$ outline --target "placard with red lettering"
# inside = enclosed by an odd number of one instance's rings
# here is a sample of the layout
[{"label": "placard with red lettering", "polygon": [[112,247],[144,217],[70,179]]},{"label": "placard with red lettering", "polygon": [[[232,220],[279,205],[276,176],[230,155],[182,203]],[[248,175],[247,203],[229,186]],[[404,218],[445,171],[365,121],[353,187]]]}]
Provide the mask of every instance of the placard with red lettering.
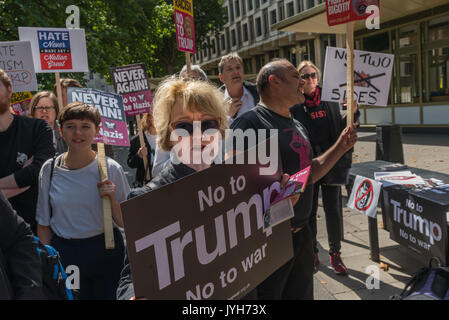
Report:
[{"label": "placard with red lettering", "polygon": [[111,72],[116,93],[122,95],[123,99],[124,108],[126,116],[134,116],[138,114],[148,113],[151,112],[152,98],[149,79],[145,66],[143,63],[134,64],[120,67],[111,68]]},{"label": "placard with red lettering", "polygon": [[28,92],[14,92],[11,97],[10,102],[10,107],[12,112],[17,115],[28,116],[30,113],[29,104],[32,98],[32,96],[31,92],[27,91]]},{"label": "placard with red lettering", "polygon": [[75,102],[83,102],[87,104],[95,106],[100,113],[101,119],[100,130],[98,136],[94,139],[94,143],[101,143],[119,146],[130,146],[129,138],[123,104],[123,99],[121,95],[105,92],[98,90],[86,88],[68,88],[68,103]]},{"label": "placard with red lettering", "polygon": [[41,28],[19,27],[19,36],[21,41],[30,41],[34,63],[35,71],[40,73],[53,72],[89,72],[88,65],[85,35],[84,29],[47,28]]},{"label": "placard with red lettering", "polygon": [[178,50],[195,54],[196,50],[195,43],[194,20],[193,15],[193,0],[174,0],[176,34]]},{"label": "placard with red lettering", "polygon": [[371,5],[374,5],[380,8],[380,0],[326,0],[326,5],[327,21],[329,26],[337,25],[353,21],[366,19],[370,14],[369,10],[366,9]]}]

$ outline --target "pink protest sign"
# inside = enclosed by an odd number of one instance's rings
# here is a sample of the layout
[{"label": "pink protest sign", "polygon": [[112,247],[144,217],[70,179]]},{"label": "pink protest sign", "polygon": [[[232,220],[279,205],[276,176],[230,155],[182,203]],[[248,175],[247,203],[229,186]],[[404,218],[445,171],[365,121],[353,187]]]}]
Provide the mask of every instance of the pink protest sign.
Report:
[{"label": "pink protest sign", "polygon": [[115,93],[122,95],[123,99],[124,109],[126,116],[134,116],[138,114],[148,113],[151,112],[152,98],[149,79],[144,63],[139,63],[135,64],[113,68],[111,68],[111,72],[114,83]]},{"label": "pink protest sign", "polygon": [[93,142],[98,143],[98,142],[111,145],[122,146],[130,146],[125,114],[123,104],[123,97],[117,94],[109,93],[98,90],[85,88],[68,88],[68,103],[75,102],[83,102],[87,104],[95,106],[100,113],[101,117],[100,132]]},{"label": "pink protest sign", "polygon": [[364,20],[369,16],[369,12],[367,12],[367,8],[371,5],[374,5],[380,8],[379,0],[326,0],[326,9],[328,25],[331,26],[337,25],[357,20]]},{"label": "pink protest sign", "polygon": [[195,43],[195,33],[194,29],[193,8],[193,0],[174,0],[175,23],[176,27],[176,34],[178,50],[195,54],[196,50]]}]

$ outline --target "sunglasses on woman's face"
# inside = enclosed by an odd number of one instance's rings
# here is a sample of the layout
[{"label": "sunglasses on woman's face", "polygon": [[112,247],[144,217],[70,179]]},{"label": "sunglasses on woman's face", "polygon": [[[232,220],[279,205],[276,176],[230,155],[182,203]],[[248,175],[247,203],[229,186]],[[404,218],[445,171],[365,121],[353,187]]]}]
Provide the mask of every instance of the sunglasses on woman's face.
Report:
[{"label": "sunglasses on woman's face", "polygon": [[301,74],[301,78],[305,80],[312,78],[310,79],[316,79],[317,77],[317,73],[315,72],[308,74]]},{"label": "sunglasses on woman's face", "polygon": [[[191,136],[193,134],[194,126],[192,122],[178,122],[173,124],[173,128],[176,130],[177,129],[182,129],[186,130]],[[201,121],[201,132],[204,132],[209,129],[219,129],[219,125],[217,120],[211,120],[205,120]]]}]

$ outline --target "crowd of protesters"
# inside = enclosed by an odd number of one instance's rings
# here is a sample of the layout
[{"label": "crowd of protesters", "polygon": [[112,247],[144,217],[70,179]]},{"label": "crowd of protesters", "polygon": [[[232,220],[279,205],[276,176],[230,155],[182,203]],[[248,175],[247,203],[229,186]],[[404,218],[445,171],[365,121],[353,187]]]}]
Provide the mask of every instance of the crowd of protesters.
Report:
[{"label": "crowd of protesters", "polygon": [[[152,112],[144,115],[142,122],[144,146],[137,135],[131,138],[127,166],[137,169],[131,190],[121,165],[114,160],[112,147],[106,149],[109,178],[101,181],[98,166],[98,160],[94,140],[100,129],[100,114],[95,107],[79,102],[67,104],[67,87],[82,87],[78,81],[71,79],[61,79],[62,106],[58,103],[56,85],[54,92],[44,91],[35,94],[30,103],[30,117],[14,115],[10,110],[11,82],[7,74],[0,69],[0,299],[40,299],[42,282],[37,252],[33,246],[32,234],[37,235],[42,243],[51,245],[59,252],[64,266],[77,265],[80,272],[80,299],[135,299],[152,297],[135,297],[131,272],[122,234],[119,230],[123,225],[120,202],[156,189],[211,166],[213,159],[199,163],[191,161],[194,153],[193,134],[193,121],[201,121],[201,132],[211,129],[223,134],[225,129],[264,130],[277,129],[283,173],[281,185],[285,183],[291,175],[311,165],[311,178],[302,197],[291,199],[294,210],[291,226],[294,252],[293,258],[272,274],[256,288],[247,294],[243,299],[313,299],[313,272],[319,267],[316,239],[316,216],[319,191],[321,187],[329,238],[331,264],[337,274],[345,274],[347,270],[340,256],[341,222],[341,185],[345,184],[357,136],[355,127],[346,127],[343,106],[321,101],[319,84],[320,72],[311,61],[303,61],[297,69],[286,59],[274,59],[260,69],[255,84],[244,80],[242,59],[235,53],[223,56],[219,64],[219,79],[223,84],[220,88],[208,80],[206,73],[198,66],[184,67],[177,77],[172,76],[160,84],[154,96]],[[102,197],[110,198],[114,226],[115,250],[105,250]],[[187,147],[190,153],[177,160],[172,149],[190,143]],[[177,129],[183,129],[190,134],[190,139],[172,140]],[[244,149],[253,147],[245,144]]]}]

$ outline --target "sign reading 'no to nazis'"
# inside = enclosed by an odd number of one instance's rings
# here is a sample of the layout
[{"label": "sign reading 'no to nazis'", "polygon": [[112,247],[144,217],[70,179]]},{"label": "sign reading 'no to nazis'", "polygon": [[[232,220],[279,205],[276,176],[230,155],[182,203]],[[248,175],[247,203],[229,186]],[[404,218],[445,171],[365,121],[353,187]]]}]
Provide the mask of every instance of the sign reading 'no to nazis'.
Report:
[{"label": "sign reading 'no to nazis'", "polygon": [[178,50],[195,54],[196,50],[195,43],[194,21],[193,16],[193,0],[174,0],[174,8],[175,20],[176,32],[177,44]]}]

